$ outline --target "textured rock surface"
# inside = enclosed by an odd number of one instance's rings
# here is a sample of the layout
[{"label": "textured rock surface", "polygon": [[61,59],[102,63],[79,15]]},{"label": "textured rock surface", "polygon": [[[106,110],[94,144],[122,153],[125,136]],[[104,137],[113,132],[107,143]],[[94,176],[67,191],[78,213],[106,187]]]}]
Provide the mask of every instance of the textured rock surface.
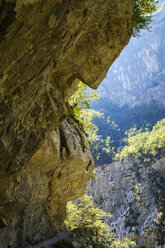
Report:
[{"label": "textured rock surface", "polygon": [[0,247],[7,247],[8,244],[12,247],[23,247],[25,242],[38,242],[45,238],[52,237],[55,233],[55,229],[53,226],[57,227],[60,226],[65,216],[65,206],[67,201],[77,198],[83,194],[86,190],[87,184],[93,170],[93,161],[87,138],[75,122],[74,124],[71,120],[65,120],[60,126],[59,128],[51,132],[37,152],[32,157],[25,167],[24,167],[18,172],[0,180],[1,187],[0,190],[1,195],[0,210]]},{"label": "textured rock surface", "polygon": [[96,88],[106,75],[107,70],[120,53],[129,40],[132,30],[131,18],[132,14],[132,0],[123,1],[119,0],[115,1],[109,0],[104,1],[84,0],[83,1],[71,0],[64,1],[60,0],[53,1],[51,0],[30,0],[26,1],[18,0],[12,1],[1,1],[1,16],[0,21],[1,29],[1,38],[0,51],[1,55],[0,68],[0,98],[1,96],[0,109],[1,116],[0,123],[0,130],[1,144],[3,156],[3,170],[12,165],[15,169],[15,164],[23,165],[24,161],[28,160],[42,142],[45,137],[46,132],[53,129],[58,126],[60,121],[65,118],[66,109],[64,102],[69,95],[73,92],[77,80],[80,80],[92,87]]},{"label": "textured rock surface", "polygon": [[153,17],[151,32],[147,31],[143,31],[142,37],[138,38],[131,38],[130,42],[110,69],[105,80],[102,83],[97,92],[105,99],[106,98],[119,106],[127,105],[131,108],[138,105],[147,104],[154,102],[161,106],[165,107],[165,99],[164,95],[165,89],[165,45],[164,35],[165,29],[165,8],[163,8],[162,11]]},{"label": "textured rock surface", "polygon": [[24,240],[36,242],[53,235],[55,227],[60,226],[65,214],[65,203],[83,194],[93,167],[93,163],[86,138],[82,132],[75,124],[64,121],[60,128],[56,129],[65,118],[67,114],[66,101],[75,89],[79,79],[95,89],[105,76],[109,67],[117,57],[129,40],[132,32],[132,0],[115,0],[85,0],[81,1],[73,0],[0,0],[0,52],[1,56],[0,65],[0,186],[0,246],[5,248],[8,244],[13,247],[23,247]]},{"label": "textured rock surface", "polygon": [[111,164],[96,168],[96,179],[91,184],[88,190],[88,193],[93,195],[96,205],[111,213],[113,216],[109,224],[111,227],[113,232],[120,238],[127,236],[137,241],[139,247],[152,248],[161,247],[165,247],[165,173],[165,158],[162,158],[154,162],[147,164],[134,159],[135,160],[125,160],[123,165],[117,162]]}]

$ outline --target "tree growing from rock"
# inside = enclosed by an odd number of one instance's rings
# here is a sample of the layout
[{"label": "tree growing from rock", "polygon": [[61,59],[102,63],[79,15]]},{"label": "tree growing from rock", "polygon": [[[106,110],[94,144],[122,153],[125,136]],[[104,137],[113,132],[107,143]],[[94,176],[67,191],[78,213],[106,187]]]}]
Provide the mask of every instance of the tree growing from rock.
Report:
[{"label": "tree growing from rock", "polygon": [[143,29],[150,29],[151,18],[153,13],[158,9],[158,5],[157,5],[159,1],[155,0],[134,0],[133,3],[133,17],[132,17],[134,29],[133,36],[140,36],[140,31]]}]

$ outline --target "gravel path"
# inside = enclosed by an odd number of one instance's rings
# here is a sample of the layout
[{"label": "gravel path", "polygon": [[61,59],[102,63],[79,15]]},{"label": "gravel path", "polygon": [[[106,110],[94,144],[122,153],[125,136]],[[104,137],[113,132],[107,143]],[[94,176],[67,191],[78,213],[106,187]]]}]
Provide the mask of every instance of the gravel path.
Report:
[{"label": "gravel path", "polygon": [[29,248],[50,248],[59,241],[65,239],[69,239],[73,237],[73,235],[71,231],[61,231],[63,232],[59,232],[57,236],[51,239],[46,240],[36,245],[32,245],[34,246],[31,245],[27,247]]}]

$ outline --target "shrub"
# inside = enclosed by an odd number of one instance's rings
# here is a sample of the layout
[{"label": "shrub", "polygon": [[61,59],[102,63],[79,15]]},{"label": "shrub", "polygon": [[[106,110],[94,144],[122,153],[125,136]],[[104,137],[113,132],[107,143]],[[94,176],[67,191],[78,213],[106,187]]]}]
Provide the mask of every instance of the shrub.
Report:
[{"label": "shrub", "polygon": [[88,196],[83,196],[83,197],[79,199],[77,204],[75,203],[69,202],[67,205],[67,217],[65,221],[65,225],[67,228],[72,230],[78,228],[85,230],[86,235],[90,240],[93,246],[92,247],[118,248],[124,248],[135,247],[135,242],[131,241],[127,238],[123,238],[122,240],[118,240],[112,233],[110,227],[106,224],[105,220],[110,217],[110,214],[109,214],[102,210],[98,208],[94,208],[93,205],[92,197]]}]

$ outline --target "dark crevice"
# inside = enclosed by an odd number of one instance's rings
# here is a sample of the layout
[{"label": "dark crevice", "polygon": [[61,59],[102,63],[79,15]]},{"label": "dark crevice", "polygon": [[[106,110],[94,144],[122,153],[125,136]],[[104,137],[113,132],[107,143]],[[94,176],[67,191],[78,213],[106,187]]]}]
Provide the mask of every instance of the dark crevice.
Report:
[{"label": "dark crevice", "polygon": [[2,229],[6,227],[6,225],[2,219],[0,217],[0,229]]},{"label": "dark crevice", "polygon": [[83,17],[86,17],[88,12],[88,9],[86,7],[83,11]]},{"label": "dark crevice", "polygon": [[61,157],[63,157],[63,150],[64,148],[68,157],[70,155],[70,151],[67,145],[67,142],[64,131],[61,125],[59,128],[60,135],[60,139],[61,143],[60,150]]},{"label": "dark crevice", "polygon": [[61,172],[60,171],[57,177],[58,178],[62,177],[61,176]]},{"label": "dark crevice", "polygon": [[89,167],[93,164],[92,163],[91,159],[90,159],[88,164],[86,168],[86,171],[89,171]]},{"label": "dark crevice", "polygon": [[15,13],[16,15],[14,8],[15,10],[16,3],[14,2],[6,2],[3,0],[0,6],[0,42],[2,42],[7,29],[11,24],[14,21],[15,17]]}]

